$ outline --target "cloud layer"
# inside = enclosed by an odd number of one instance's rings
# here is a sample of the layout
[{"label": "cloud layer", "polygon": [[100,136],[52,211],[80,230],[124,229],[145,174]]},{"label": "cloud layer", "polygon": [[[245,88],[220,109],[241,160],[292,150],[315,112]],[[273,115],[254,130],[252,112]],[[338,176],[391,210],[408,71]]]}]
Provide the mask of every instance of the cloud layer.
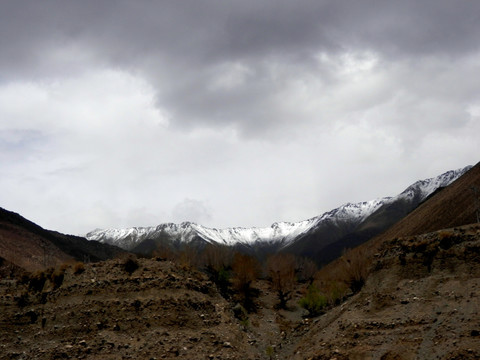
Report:
[{"label": "cloud layer", "polygon": [[472,1],[295,1],[188,1],[82,1],[4,2],[0,14],[0,169],[0,206],[19,212],[46,227],[70,233],[84,233],[94,228],[153,225],[169,221],[197,221],[210,226],[266,226],[275,221],[296,221],[311,217],[349,201],[363,201],[400,192],[413,181],[478,162],[480,123],[480,85],[475,76],[480,71],[480,5]]}]

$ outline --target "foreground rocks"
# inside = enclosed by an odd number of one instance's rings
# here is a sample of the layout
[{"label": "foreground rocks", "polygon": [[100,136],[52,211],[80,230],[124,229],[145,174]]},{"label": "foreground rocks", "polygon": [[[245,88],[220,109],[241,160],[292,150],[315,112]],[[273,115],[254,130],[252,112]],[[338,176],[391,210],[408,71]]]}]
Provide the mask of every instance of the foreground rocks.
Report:
[{"label": "foreground rocks", "polygon": [[[130,275],[124,270],[124,260],[115,260],[86,266],[82,274],[75,275],[72,268],[66,269],[64,283],[56,290],[48,288],[48,281],[42,294],[35,294],[25,286],[15,282],[3,283],[1,296],[2,310],[0,316],[0,359],[59,359],[63,358],[92,359],[169,359],[174,358],[197,359],[241,359],[250,358],[245,333],[233,317],[228,304],[217,292],[214,285],[201,273],[182,269],[170,262],[140,259],[139,268]],[[25,303],[19,304],[22,295]]]}]

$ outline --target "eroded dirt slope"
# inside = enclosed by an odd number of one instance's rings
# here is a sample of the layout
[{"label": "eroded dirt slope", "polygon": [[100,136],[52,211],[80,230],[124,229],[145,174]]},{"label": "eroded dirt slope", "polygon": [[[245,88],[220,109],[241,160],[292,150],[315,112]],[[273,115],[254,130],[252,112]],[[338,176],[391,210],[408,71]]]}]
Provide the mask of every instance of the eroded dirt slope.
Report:
[{"label": "eroded dirt slope", "polygon": [[315,320],[311,329],[300,341],[291,358],[298,359],[480,359],[480,224],[430,233],[419,236],[396,239],[385,243],[381,251],[376,257],[375,270],[360,293],[343,304]]},{"label": "eroded dirt slope", "polygon": [[211,282],[201,272],[185,271],[170,262],[141,259],[139,269],[128,275],[123,268],[124,260],[112,260],[102,263],[86,265],[84,273],[75,275],[72,268],[67,269],[64,281],[59,289],[51,290],[47,281],[43,300],[32,294],[33,290],[28,290],[29,298],[19,307],[19,296],[27,291],[27,285],[21,285],[6,281],[2,283],[0,325],[0,359],[53,359],[57,358],[122,359],[180,358],[189,359],[244,359],[253,358],[249,350],[247,335],[232,315],[227,302],[220,296]]}]

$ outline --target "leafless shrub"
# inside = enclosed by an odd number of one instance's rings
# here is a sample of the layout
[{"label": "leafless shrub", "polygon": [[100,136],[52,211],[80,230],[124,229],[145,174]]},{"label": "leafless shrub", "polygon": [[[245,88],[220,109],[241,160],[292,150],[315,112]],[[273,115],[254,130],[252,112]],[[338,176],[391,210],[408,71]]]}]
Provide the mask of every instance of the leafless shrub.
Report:
[{"label": "leafless shrub", "polygon": [[123,263],[123,267],[126,272],[130,275],[132,275],[134,271],[138,269],[139,267],[138,261],[134,258],[130,257]]},{"label": "leafless shrub", "polygon": [[279,302],[278,307],[284,309],[285,309],[287,303],[291,298],[292,293],[295,288],[296,282],[296,276],[295,274],[296,260],[293,254],[276,254],[267,258],[267,270],[268,276],[271,282],[272,289],[276,292]]},{"label": "leafless shrub", "polygon": [[50,278],[51,281],[53,285],[53,289],[57,289],[62,285],[64,278],[65,271],[65,267],[61,267],[57,269],[56,269],[51,273]]},{"label": "leafless shrub", "polygon": [[201,265],[208,270],[217,273],[224,269],[231,267],[233,259],[233,253],[232,249],[226,246],[208,244],[203,251],[201,257]]},{"label": "leafless shrub", "polygon": [[226,246],[208,244],[205,248],[201,255],[201,263],[200,268],[204,269],[208,274],[210,278],[217,286],[219,290],[224,297],[229,297],[230,276],[231,277],[230,271],[233,260],[233,253],[232,249]]},{"label": "leafless shrub", "polygon": [[252,283],[256,280],[259,274],[259,265],[257,260],[251,256],[243,254],[237,253],[233,257],[232,269],[234,273],[233,283],[233,287],[244,307],[248,310],[252,310],[254,307],[253,300],[255,292],[252,287]]},{"label": "leafless shrub", "polygon": [[36,292],[41,292],[43,289],[45,285],[47,278],[47,274],[43,271],[37,271],[29,277],[29,290],[32,290]]},{"label": "leafless shrub", "polygon": [[315,275],[318,269],[316,263],[310,259],[305,257],[298,257],[296,260],[296,268],[297,276],[299,281],[304,282],[312,283],[315,277]]},{"label": "leafless shrub", "polygon": [[363,286],[370,272],[371,259],[363,248],[354,248],[356,249],[347,250],[344,255],[340,259],[340,263],[337,270],[337,276],[339,281],[342,281],[349,286],[354,293],[359,291]]},{"label": "leafless shrub", "polygon": [[75,275],[79,275],[83,273],[85,270],[85,266],[83,262],[76,262],[73,268],[73,272]]}]

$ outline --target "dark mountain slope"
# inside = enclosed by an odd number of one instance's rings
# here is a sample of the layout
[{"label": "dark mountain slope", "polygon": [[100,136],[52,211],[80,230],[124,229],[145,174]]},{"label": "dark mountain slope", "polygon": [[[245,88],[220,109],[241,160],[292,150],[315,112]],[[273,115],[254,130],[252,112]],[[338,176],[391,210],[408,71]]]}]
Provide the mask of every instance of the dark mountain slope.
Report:
[{"label": "dark mountain slope", "polygon": [[320,264],[324,265],[339,257],[345,249],[353,248],[377,236],[405,217],[434,194],[441,193],[443,189],[455,179],[467,171],[468,167],[464,169],[444,173],[436,178],[418,181],[410,186],[396,197],[383,199],[380,207],[366,218],[360,221],[350,218],[346,218],[334,221],[326,221],[300,237],[282,250],[284,251],[312,258]]},{"label": "dark mountain slope", "polygon": [[[459,178],[444,189],[433,194],[406,216],[382,233],[374,237],[353,249],[353,253],[358,254],[359,257],[365,258],[365,262],[371,262],[384,242],[397,238],[418,235],[446,228],[460,226],[476,222],[476,206],[472,186],[480,187],[480,163],[478,163]],[[320,276],[326,277],[342,268],[343,258],[338,258],[322,268]]]},{"label": "dark mountain slope", "polygon": [[480,162],[443,190],[436,193],[417,207],[417,208],[374,240],[376,242],[381,242],[387,239],[406,236],[421,234],[438,230],[444,228],[459,226],[477,222],[476,214],[477,208],[472,187],[476,187],[480,189]]},{"label": "dark mountain slope", "polygon": [[13,212],[0,208],[0,256],[11,263],[30,271],[56,265],[63,262],[75,260],[84,261],[97,261],[109,259],[124,251],[114,246],[103,244],[93,241],[89,241],[83,238],[47,230]]}]

